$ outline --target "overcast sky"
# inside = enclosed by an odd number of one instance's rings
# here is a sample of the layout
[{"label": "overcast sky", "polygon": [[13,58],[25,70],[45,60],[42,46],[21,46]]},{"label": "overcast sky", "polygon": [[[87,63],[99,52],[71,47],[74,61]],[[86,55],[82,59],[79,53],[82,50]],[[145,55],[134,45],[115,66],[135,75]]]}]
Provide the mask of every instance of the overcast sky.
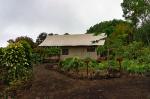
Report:
[{"label": "overcast sky", "polygon": [[35,40],[39,33],[44,32],[50,33],[65,34],[63,33],[78,34],[85,33],[88,28],[93,25],[102,21],[111,20],[115,18],[116,19],[123,19],[122,14],[122,10],[120,4],[123,0],[0,0],[0,46],[6,46],[7,44],[7,40],[17,38],[15,37],[22,36],[28,36],[34,39]]}]

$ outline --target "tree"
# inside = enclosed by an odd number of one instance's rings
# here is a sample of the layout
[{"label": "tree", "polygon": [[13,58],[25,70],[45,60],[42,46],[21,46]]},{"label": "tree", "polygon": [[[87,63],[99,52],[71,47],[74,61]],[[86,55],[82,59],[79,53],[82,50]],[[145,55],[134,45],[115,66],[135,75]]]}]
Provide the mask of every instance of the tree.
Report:
[{"label": "tree", "polygon": [[50,36],[55,35],[53,33],[49,33],[48,36]]},{"label": "tree", "polygon": [[[45,39],[47,37],[47,33],[43,32],[44,33],[40,33],[36,40],[36,44],[38,45],[42,43]],[[52,33],[48,35],[54,35]]]},{"label": "tree", "polygon": [[115,31],[115,27],[119,24],[123,23],[126,24],[131,24],[129,22],[121,20],[117,20],[115,19],[113,20],[101,22],[100,23],[90,27],[87,31],[87,33],[95,33],[93,34],[97,35],[101,33],[106,33],[108,36]]},{"label": "tree", "polygon": [[145,23],[143,22],[146,22],[147,23],[149,19],[150,21],[150,1],[148,0],[123,0],[123,3],[121,4],[123,11],[125,19],[130,20],[131,20],[134,26],[137,27],[139,22]]},{"label": "tree", "polygon": [[32,38],[25,36],[20,36],[22,37],[17,37],[15,40],[15,42],[26,41],[31,47],[32,48],[36,47],[35,46],[35,44]]},{"label": "tree", "polygon": [[14,43],[15,41],[12,39],[10,39],[6,42],[10,43]]},{"label": "tree", "polygon": [[71,35],[69,33],[65,33],[64,35]]},{"label": "tree", "polygon": [[19,38],[18,36],[15,40],[11,39],[6,42],[11,43],[15,43],[23,41],[26,41],[31,47],[32,48],[36,47],[35,46],[35,44],[32,38],[25,36],[20,36]]},{"label": "tree", "polygon": [[144,43],[145,44],[150,46],[150,20],[149,22],[144,24],[139,28],[138,29],[136,36],[136,39],[139,41],[143,41]]}]

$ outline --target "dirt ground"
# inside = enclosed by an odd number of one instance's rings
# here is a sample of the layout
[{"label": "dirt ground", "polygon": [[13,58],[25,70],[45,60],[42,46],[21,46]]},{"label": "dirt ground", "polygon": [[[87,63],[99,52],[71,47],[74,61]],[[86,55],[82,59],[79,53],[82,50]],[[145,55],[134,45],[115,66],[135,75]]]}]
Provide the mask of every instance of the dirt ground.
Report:
[{"label": "dirt ground", "polygon": [[78,80],[72,79],[61,74],[57,72],[45,69],[45,67],[44,65],[34,66],[34,71],[35,77],[33,81],[33,84],[31,88],[27,90],[24,90],[18,98],[19,99],[150,99],[150,78],[146,77],[136,78],[130,77],[110,79],[98,80],[92,80],[94,81],[86,80]]}]

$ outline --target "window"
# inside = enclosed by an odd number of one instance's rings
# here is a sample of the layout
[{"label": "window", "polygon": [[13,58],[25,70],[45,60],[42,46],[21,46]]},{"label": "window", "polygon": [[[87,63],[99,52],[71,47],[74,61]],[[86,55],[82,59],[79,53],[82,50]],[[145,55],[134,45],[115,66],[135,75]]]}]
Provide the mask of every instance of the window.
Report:
[{"label": "window", "polygon": [[68,55],[69,54],[69,50],[67,49],[62,49],[62,55]]},{"label": "window", "polygon": [[87,50],[87,52],[95,52],[95,47],[88,47]]}]

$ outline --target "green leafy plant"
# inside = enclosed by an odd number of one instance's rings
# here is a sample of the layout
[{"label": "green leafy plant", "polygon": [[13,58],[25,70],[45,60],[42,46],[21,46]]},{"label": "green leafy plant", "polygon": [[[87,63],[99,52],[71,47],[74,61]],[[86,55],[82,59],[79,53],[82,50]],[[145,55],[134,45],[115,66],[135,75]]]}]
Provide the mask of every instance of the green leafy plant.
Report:
[{"label": "green leafy plant", "polygon": [[4,52],[4,57],[5,61],[4,64],[6,68],[7,72],[7,74],[5,76],[5,81],[9,83],[15,80],[17,80],[28,79],[29,75],[30,74],[31,74],[32,70],[31,59],[30,61],[31,57],[30,46],[29,48],[28,43],[22,42],[23,43],[18,42],[16,43],[12,43],[8,45],[10,46],[7,46]]},{"label": "green leafy plant", "polygon": [[68,58],[61,62],[60,65],[61,69],[65,71],[75,70],[78,74],[79,68],[80,66],[81,68],[84,64],[84,62],[78,57],[74,57],[72,58]]},{"label": "green leafy plant", "polygon": [[124,60],[122,64],[123,65],[123,69],[129,73],[138,74],[142,74],[146,72],[146,65],[144,64],[139,63],[137,60]]},{"label": "green leafy plant", "polygon": [[60,51],[61,51],[59,47],[49,47],[51,48],[47,48],[45,49],[47,54],[50,56],[60,55]]}]

